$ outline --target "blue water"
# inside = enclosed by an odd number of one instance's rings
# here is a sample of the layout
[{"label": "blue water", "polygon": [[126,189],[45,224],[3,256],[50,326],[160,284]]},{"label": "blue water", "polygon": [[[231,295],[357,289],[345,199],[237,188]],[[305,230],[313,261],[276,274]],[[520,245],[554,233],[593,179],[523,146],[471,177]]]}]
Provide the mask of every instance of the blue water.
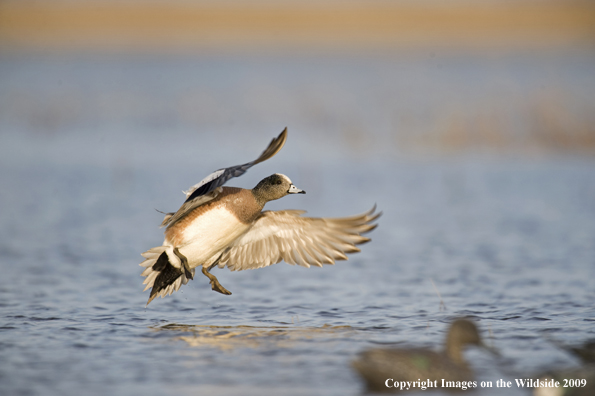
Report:
[{"label": "blue water", "polygon": [[[200,59],[3,58],[0,64],[0,387],[6,395],[135,395],[192,394],[359,395],[365,388],[349,365],[360,351],[383,344],[440,348],[448,323],[457,316],[475,317],[487,343],[499,349],[501,358],[473,349],[466,354],[480,381],[512,380],[550,368],[578,367],[579,361],[552,345],[551,338],[575,345],[595,336],[595,159],[588,154],[508,148],[467,147],[463,152],[410,151],[398,135],[408,124],[424,130],[441,123],[438,114],[453,103],[472,111],[518,89],[517,103],[525,103],[547,83],[565,92],[578,122],[588,122],[594,81],[591,57],[564,58],[512,57],[494,63],[484,59],[427,56],[407,59]],[[252,160],[284,126],[289,126],[289,141],[277,156],[228,184],[249,189],[269,173],[283,172],[309,194],[287,197],[267,205],[267,209],[307,209],[310,216],[345,216],[365,211],[376,203],[383,214],[370,242],[345,263],[308,269],[281,264],[251,272],[213,271],[232,296],[211,292],[207,279],[200,275],[172,296],[155,300],[145,309],[148,292],[143,293],[140,253],[162,242],[159,210],[175,211],[185,197],[180,193],[215,169]],[[510,133],[522,134],[529,119],[511,105],[499,108],[507,118],[519,120]],[[486,387],[475,394],[527,394],[514,387],[505,391]],[[410,112],[414,117],[410,124],[397,121]]]}]

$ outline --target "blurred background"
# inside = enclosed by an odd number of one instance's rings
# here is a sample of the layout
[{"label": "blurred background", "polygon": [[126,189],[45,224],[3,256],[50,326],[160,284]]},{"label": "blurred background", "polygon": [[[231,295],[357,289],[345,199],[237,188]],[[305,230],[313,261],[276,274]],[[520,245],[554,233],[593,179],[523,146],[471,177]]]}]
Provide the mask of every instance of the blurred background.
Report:
[{"label": "blurred background", "polygon": [[394,155],[424,152],[468,152],[477,150],[525,155],[548,153],[593,154],[595,145],[593,52],[595,47],[595,5],[590,1],[558,0],[402,1],[245,1],[233,0],[211,1],[5,0],[0,3],[0,47],[1,65],[0,123],[4,136],[25,133],[31,138],[94,133],[151,133],[194,135],[208,133],[268,133],[288,126],[299,135],[319,139],[332,135],[335,142],[363,153]]},{"label": "blurred background", "polygon": [[[505,358],[499,363],[478,353],[470,357],[480,379],[518,378],[545,369],[579,366],[579,362],[547,341],[552,337],[573,345],[595,336],[595,23],[595,2],[567,0],[261,0],[119,0],[0,0],[0,382],[7,393],[18,395],[101,395],[226,394],[359,395],[364,386],[349,368],[349,361],[374,342],[437,347],[449,322],[456,316],[472,316]],[[343,216],[363,212],[376,203],[384,213],[363,252],[331,268],[305,270],[282,264],[261,270],[236,273],[218,270],[216,276],[234,295],[218,296],[200,276],[169,298],[154,300],[146,310],[140,271],[141,252],[161,243],[160,212],[177,210],[185,190],[216,169],[253,160],[286,125],[290,136],[280,154],[227,184],[251,189],[264,176],[281,171],[309,194],[269,203],[267,209],[306,209],[312,216]],[[479,389],[478,395],[501,394],[498,389]],[[507,394],[527,394],[511,388]]]}]

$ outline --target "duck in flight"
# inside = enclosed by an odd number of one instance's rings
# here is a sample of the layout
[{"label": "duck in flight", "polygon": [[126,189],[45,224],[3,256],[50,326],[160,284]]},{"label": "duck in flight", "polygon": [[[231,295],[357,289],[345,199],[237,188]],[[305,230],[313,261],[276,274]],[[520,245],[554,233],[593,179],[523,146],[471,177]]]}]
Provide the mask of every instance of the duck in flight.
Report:
[{"label": "duck in flight", "polygon": [[209,272],[216,266],[236,271],[265,267],[282,261],[307,267],[333,263],[337,260],[347,260],[346,254],[361,251],[355,246],[371,240],[360,235],[373,230],[378,224],[370,224],[382,214],[375,212],[375,207],[362,214],[344,218],[311,218],[302,216],[304,210],[263,211],[265,204],[290,194],[306,194],[303,190],[296,187],[287,176],[277,173],[263,179],[252,189],[246,189],[222,186],[231,178],[241,176],[251,167],[272,157],[281,150],[287,138],[287,127],[269,145],[257,159],[247,163],[217,170],[186,191],[186,199],[177,212],[167,213],[161,225],[166,228],[163,245],[149,250],[142,254],[145,259],[140,265],[145,268],[141,275],[145,278],[145,291],[151,288],[147,305],[156,297],[170,295],[194,277],[196,267],[202,267],[201,272],[209,278],[212,290],[228,295],[232,294]]}]

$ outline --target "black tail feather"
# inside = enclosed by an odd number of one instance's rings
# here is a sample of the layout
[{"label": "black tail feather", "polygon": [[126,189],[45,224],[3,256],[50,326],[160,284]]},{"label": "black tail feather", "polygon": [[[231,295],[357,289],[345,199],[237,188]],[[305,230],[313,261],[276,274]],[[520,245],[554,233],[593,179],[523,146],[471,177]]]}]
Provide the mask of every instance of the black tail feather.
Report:
[{"label": "black tail feather", "polygon": [[159,257],[156,263],[151,267],[155,271],[161,272],[157,276],[152,287],[147,305],[156,297],[158,296],[160,292],[176,281],[179,277],[183,275],[182,270],[175,267],[171,265],[171,264],[165,251]]}]

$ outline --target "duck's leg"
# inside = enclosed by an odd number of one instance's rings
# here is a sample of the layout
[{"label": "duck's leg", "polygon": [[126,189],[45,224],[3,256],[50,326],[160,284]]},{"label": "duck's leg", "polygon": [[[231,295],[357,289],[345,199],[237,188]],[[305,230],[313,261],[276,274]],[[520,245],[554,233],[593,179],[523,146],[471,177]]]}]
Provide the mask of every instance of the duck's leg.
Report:
[{"label": "duck's leg", "polygon": [[226,295],[231,295],[232,293],[222,286],[214,275],[210,274],[209,272],[212,268],[216,266],[219,260],[219,257],[212,265],[208,267],[209,268],[203,266],[202,271],[202,273],[210,279],[210,283],[213,290]]},{"label": "duck's leg", "polygon": [[173,250],[177,257],[181,260],[183,268],[185,274],[188,279],[193,280],[193,277],[191,269],[190,269],[188,261],[186,257],[179,251],[177,247],[173,249]]}]

